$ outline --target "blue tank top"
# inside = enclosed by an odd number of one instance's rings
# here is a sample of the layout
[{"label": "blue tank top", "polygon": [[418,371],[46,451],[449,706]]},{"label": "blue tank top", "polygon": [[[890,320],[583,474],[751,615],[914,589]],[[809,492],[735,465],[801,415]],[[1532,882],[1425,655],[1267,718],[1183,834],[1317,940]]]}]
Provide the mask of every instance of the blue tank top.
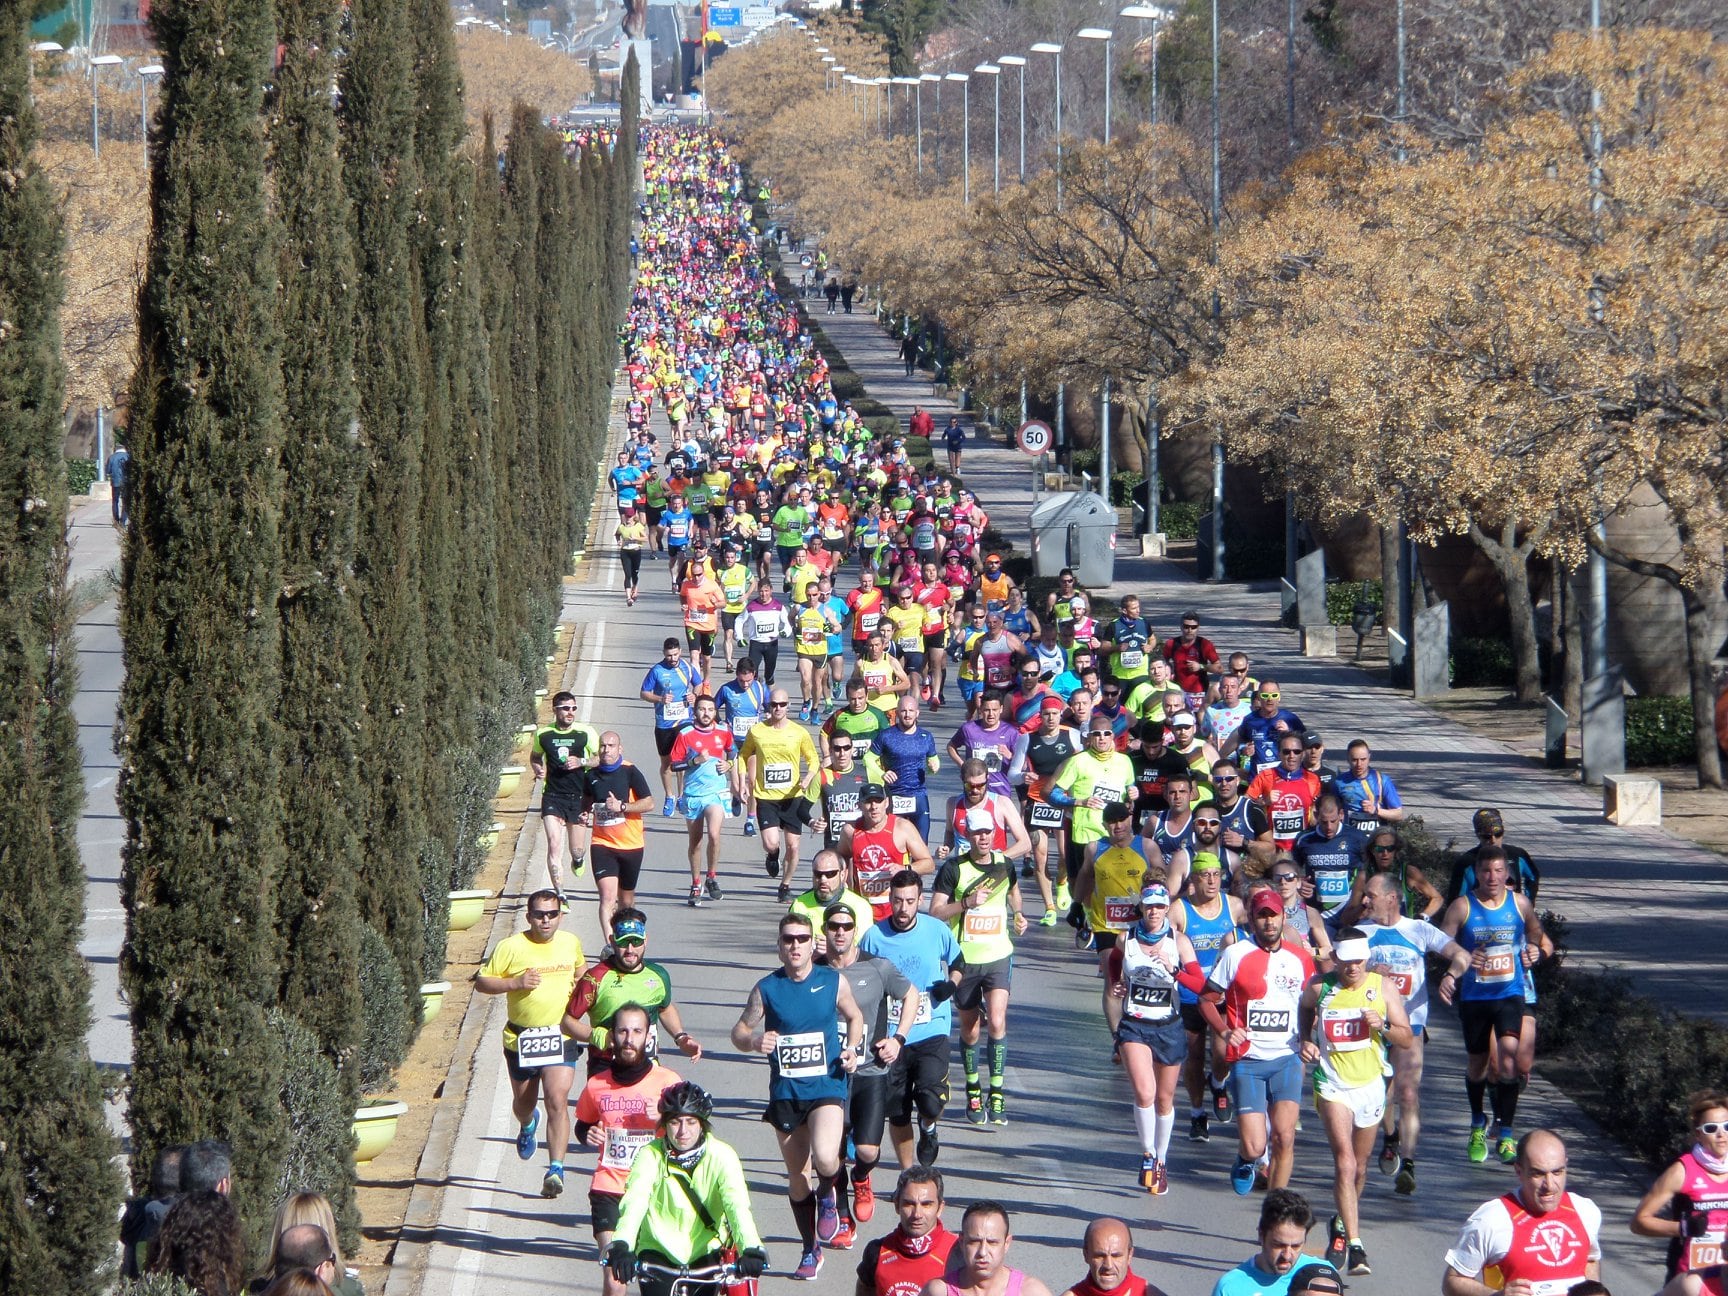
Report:
[{"label": "blue tank top", "polygon": [[1031,632],[1031,621],[1029,609],[1023,607],[1016,610],[1004,610],[1004,625],[1006,630],[1023,639],[1029,636]]},{"label": "blue tank top", "polygon": [[1458,944],[1473,954],[1479,947],[1487,950],[1487,963],[1480,971],[1474,966],[1467,970],[1459,990],[1459,997],[1470,1002],[1525,995],[1522,956],[1526,941],[1525,924],[1514,893],[1508,891],[1499,906],[1489,910],[1474,893],[1469,895],[1469,914],[1458,935]]},{"label": "blue tank top", "polygon": [[[1234,929],[1228,897],[1223,897],[1218,916],[1210,919],[1204,917],[1190,900],[1185,897],[1180,900],[1184,910],[1185,930],[1203,972],[1209,974],[1221,955],[1224,940]],[[1199,995],[1183,986],[1178,985],[1182,1003],[1196,1003]]]},{"label": "blue tank top", "polygon": [[783,968],[758,982],[765,1011],[765,1029],[778,1033],[779,1039],[771,1061],[770,1099],[811,1101],[845,1097],[848,1081],[840,1061],[841,1038],[838,1023],[837,994],[841,974],[833,968],[817,964],[803,981],[793,981]]}]

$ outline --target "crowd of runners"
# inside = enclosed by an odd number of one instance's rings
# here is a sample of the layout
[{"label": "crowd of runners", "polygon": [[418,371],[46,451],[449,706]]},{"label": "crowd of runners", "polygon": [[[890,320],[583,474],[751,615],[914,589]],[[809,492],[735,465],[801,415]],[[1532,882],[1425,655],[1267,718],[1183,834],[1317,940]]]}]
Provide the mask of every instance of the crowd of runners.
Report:
[{"label": "crowd of runners", "polygon": [[[661,562],[679,613],[638,691],[653,713],[654,758],[575,720],[579,699],[561,693],[535,743],[550,884],[529,897],[527,930],[492,951],[477,988],[510,997],[505,1047],[524,1161],[546,1142],[545,1196],[560,1195],[572,1145],[595,1153],[588,1204],[611,1296],[631,1280],[662,1293],[682,1274],[747,1285],[769,1265],[736,1152],[717,1136],[711,1097],[661,1061],[668,1046],[694,1063],[727,1027],[732,1049],[760,1057],[800,1252],[791,1276],[810,1281],[876,1217],[880,1161],[891,1161],[893,1229],[859,1247],[858,1296],[1048,1296],[1044,1284],[1011,1268],[1009,1212],[993,1201],[972,1202],[951,1234],[943,1224],[943,1122],[1007,1126],[1013,1110],[1007,1067],[1016,944],[1032,926],[1073,928],[1074,958],[1096,969],[1104,1028],[1075,1026],[1070,1048],[1121,1068],[1136,1181],[1154,1199],[1208,1177],[1261,1200],[1256,1254],[1218,1281],[1220,1296],[1341,1290],[1342,1276],[1371,1274],[1363,1189],[1376,1166],[1396,1195],[1417,1195],[1427,1020],[1438,1004],[1456,1013],[1465,1041],[1469,1142],[1447,1154],[1513,1166],[1518,1184],[1470,1214],[1446,1259],[1446,1296],[1597,1291],[1600,1212],[1566,1187],[1565,1143],[1517,1121],[1535,1050],[1534,966],[1553,951],[1535,907],[1541,874],[1492,807],[1474,814],[1477,845],[1434,881],[1406,859],[1398,785],[1357,739],[1334,768],[1325,741],[1245,652],[1220,652],[1194,611],[1149,607],[1127,594],[1109,616],[1068,573],[1035,604],[1007,573],[981,503],[899,426],[873,425],[838,398],[793,294],[777,293],[740,173],[717,136],[647,129],[636,286],[624,336],[627,438],[609,472],[627,606]],[[691,906],[735,903],[778,955],[731,1022],[685,1020],[637,899],[649,819],[683,823]],[[1652,1189],[1631,1228],[1668,1241],[1675,1292],[1724,1294],[1720,1250],[1728,1217],[1728,1097],[1706,1092],[1693,1103],[1693,1148]],[[1102,1218],[1085,1231],[1079,1296],[1140,1296],[1128,1225]],[[1316,1256],[1303,1253],[1316,1214],[1288,1185],[1298,1145],[1330,1164],[1333,1195]],[[583,872],[592,872],[607,946],[592,962],[561,923]],[[765,879],[721,878],[720,845],[730,832],[759,846]],[[955,796],[932,791],[941,770],[959,773]],[[1448,1202],[1436,1223],[1451,1231],[1466,1212]],[[961,1079],[949,1114],[955,1033]],[[1228,1125],[1230,1154],[1204,1149]],[[1183,1119],[1190,1153],[1171,1150]]]}]

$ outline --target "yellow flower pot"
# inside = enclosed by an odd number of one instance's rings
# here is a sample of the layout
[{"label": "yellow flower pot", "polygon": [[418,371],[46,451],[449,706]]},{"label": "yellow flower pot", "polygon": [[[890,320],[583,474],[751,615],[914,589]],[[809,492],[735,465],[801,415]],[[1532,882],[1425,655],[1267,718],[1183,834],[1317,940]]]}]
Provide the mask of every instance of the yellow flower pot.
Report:
[{"label": "yellow flower pot", "polygon": [[523,776],[526,772],[526,767],[519,765],[506,765],[500,771],[497,794],[498,797],[507,797],[513,794],[520,787]]},{"label": "yellow flower pot", "polygon": [[519,752],[526,751],[530,746],[535,735],[538,731],[539,726],[532,723],[521,725],[517,732],[514,743],[514,751]]},{"label": "yellow flower pot", "polygon": [[489,851],[496,845],[504,828],[504,824],[500,822],[493,822],[479,837],[479,843],[482,850]]},{"label": "yellow flower pot", "polygon": [[491,898],[491,892],[484,890],[450,891],[450,913],[446,928],[452,932],[467,931],[483,918],[486,901]]},{"label": "yellow flower pot", "polygon": [[399,1119],[409,1111],[407,1105],[401,1101],[382,1099],[368,1099],[356,1110],[352,1124],[357,1141],[354,1156],[356,1164],[368,1163],[390,1146],[396,1136]]},{"label": "yellow flower pot", "polygon": [[422,1003],[421,1021],[423,1025],[433,1020],[440,1012],[446,995],[451,988],[451,983],[447,981],[423,983],[420,988]]}]

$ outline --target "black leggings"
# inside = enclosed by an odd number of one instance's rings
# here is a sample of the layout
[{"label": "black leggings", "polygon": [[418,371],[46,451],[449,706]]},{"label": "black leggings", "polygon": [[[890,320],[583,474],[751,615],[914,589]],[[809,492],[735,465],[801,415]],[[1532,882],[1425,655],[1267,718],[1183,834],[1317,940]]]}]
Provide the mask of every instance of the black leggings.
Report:
[{"label": "black leggings", "polygon": [[620,555],[627,587],[634,587],[638,584],[642,557],[641,550],[621,550]]},{"label": "black leggings", "polygon": [[769,687],[774,686],[779,647],[778,639],[766,642],[751,642],[748,651],[749,659],[755,667],[759,678]]}]

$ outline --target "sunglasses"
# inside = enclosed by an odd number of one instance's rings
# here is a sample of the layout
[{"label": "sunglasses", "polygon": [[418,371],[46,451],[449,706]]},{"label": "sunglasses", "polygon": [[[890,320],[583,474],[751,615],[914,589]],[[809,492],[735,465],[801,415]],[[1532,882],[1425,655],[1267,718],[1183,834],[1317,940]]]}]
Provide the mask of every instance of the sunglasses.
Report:
[{"label": "sunglasses", "polygon": [[1394,844],[1377,844],[1370,847],[1372,853],[1396,853],[1398,847]]},{"label": "sunglasses", "polygon": [[829,922],[825,924],[826,929],[832,931],[853,931],[856,927],[856,923],[842,922]]},{"label": "sunglasses", "polygon": [[1090,732],[1088,736],[1093,739],[1113,739],[1113,733],[1107,730],[1096,730]]},{"label": "sunglasses", "polygon": [[1280,884],[1296,881],[1300,875],[1293,873],[1279,873],[1271,875],[1271,880]]},{"label": "sunglasses", "polygon": [[840,870],[835,869],[831,870],[815,870],[813,875],[817,878],[835,878],[840,876]]},{"label": "sunglasses", "polygon": [[1303,749],[1300,747],[1287,747],[1280,749],[1280,755],[1286,755],[1295,754],[1301,756]]},{"label": "sunglasses", "polygon": [[790,706],[789,701],[779,700],[772,700],[767,704],[770,709],[777,708],[784,708]]},{"label": "sunglasses", "polygon": [[974,790],[981,791],[986,789],[988,785],[987,781],[983,782],[975,782],[967,781],[964,786],[968,790]]},{"label": "sunglasses", "polygon": [[1702,1122],[1695,1127],[1698,1132],[1707,1135],[1715,1135],[1728,1131],[1728,1122]]},{"label": "sunglasses", "polygon": [[1277,692],[1270,692],[1260,691],[1255,694],[1257,699],[1266,700],[1278,700],[1282,695]]},{"label": "sunglasses", "polygon": [[1221,820],[1217,819],[1195,819],[1194,822],[1197,827],[1212,827],[1216,828],[1221,826]]},{"label": "sunglasses", "polygon": [[1200,626],[1196,623],[1183,623],[1181,628],[1185,630],[1198,630]]},{"label": "sunglasses", "polygon": [[855,749],[852,744],[832,744],[830,750],[836,753],[849,752]]},{"label": "sunglasses", "polygon": [[637,936],[629,936],[625,937],[614,937],[613,945],[620,948],[645,946],[645,938]]},{"label": "sunglasses", "polygon": [[810,943],[813,938],[811,934],[805,933],[796,933],[794,934],[783,934],[779,937],[781,943],[796,945]]},{"label": "sunglasses", "polygon": [[533,910],[529,911],[527,916],[532,920],[547,920],[560,918],[562,910],[556,908],[548,910]]},{"label": "sunglasses", "polygon": [[1493,829],[1491,830],[1478,830],[1477,835],[1480,837],[1489,837],[1495,839],[1503,838],[1503,829]]},{"label": "sunglasses", "polygon": [[1221,774],[1212,776],[1214,784],[1227,784],[1239,782],[1239,777],[1234,774]]},{"label": "sunglasses", "polygon": [[574,712],[578,708],[573,704],[561,704],[552,708],[556,711],[561,712]]}]

